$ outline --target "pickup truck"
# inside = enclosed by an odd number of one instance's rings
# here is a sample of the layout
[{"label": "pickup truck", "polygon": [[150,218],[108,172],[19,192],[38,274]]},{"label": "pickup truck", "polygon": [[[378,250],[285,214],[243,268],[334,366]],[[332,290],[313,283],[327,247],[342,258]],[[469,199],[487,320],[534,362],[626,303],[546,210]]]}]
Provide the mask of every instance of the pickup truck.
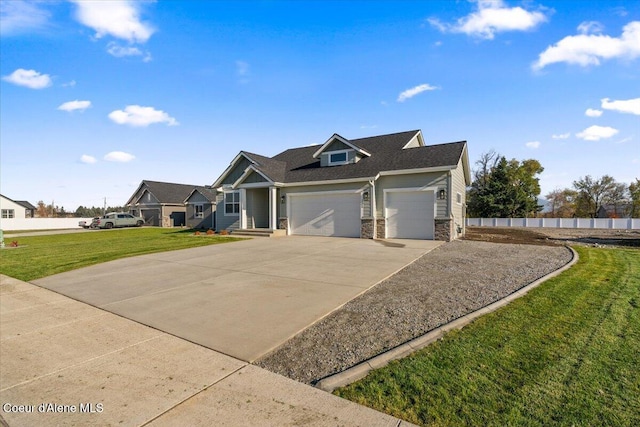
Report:
[{"label": "pickup truck", "polygon": [[122,212],[116,212],[114,213],[109,213],[94,221],[96,226],[100,228],[104,228],[109,229],[116,227],[127,227],[132,226],[141,227],[144,223],[144,217],[136,217],[128,213]]}]

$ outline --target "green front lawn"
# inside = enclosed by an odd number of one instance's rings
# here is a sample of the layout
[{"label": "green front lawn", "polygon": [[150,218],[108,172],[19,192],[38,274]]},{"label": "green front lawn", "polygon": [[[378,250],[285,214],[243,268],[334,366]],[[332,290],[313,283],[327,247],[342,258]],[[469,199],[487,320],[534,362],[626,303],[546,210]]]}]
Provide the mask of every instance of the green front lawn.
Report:
[{"label": "green front lawn", "polygon": [[161,228],[136,228],[80,233],[37,236],[23,236],[4,239],[8,247],[13,240],[18,242],[18,248],[7,248],[0,250],[0,273],[22,280],[27,281],[99,263],[132,256],[236,241],[242,239],[225,236],[195,236],[193,230],[180,230]]},{"label": "green front lawn", "polygon": [[450,333],[442,340],[405,359],[373,372],[363,380],[336,391],[338,395],[420,425],[456,426],[469,425],[479,426],[494,425],[640,426],[640,251],[633,249],[602,249],[577,247],[581,260],[570,270],[538,287],[526,296],[456,332]]}]

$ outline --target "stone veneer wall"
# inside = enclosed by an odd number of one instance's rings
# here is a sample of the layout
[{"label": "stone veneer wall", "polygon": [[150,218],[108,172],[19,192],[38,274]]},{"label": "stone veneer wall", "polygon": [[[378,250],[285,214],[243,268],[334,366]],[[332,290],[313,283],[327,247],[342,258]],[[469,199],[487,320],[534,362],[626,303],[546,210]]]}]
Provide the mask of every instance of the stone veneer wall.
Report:
[{"label": "stone veneer wall", "polygon": [[279,220],[278,228],[281,229],[288,230],[288,218],[286,217],[280,217]]},{"label": "stone veneer wall", "polygon": [[448,242],[453,240],[454,233],[453,232],[453,223],[452,219],[441,218],[433,220],[435,221],[434,239],[440,241],[446,241]]},{"label": "stone veneer wall", "polygon": [[374,220],[371,218],[367,218],[365,219],[361,219],[361,233],[360,237],[362,238],[369,239],[373,239],[374,237]]},{"label": "stone veneer wall", "polygon": [[376,219],[376,234],[375,238],[380,239],[384,239],[385,237],[385,219]]}]

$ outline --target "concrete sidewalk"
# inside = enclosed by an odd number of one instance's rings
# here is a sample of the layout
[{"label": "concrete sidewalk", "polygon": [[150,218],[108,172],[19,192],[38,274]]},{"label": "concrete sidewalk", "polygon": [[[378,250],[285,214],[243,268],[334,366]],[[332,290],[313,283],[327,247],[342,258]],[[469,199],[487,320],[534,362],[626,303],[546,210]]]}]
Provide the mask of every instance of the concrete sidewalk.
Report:
[{"label": "concrete sidewalk", "polygon": [[253,362],[286,341],[299,332],[442,243],[424,240],[378,241],[366,239],[290,236],[285,238],[269,239],[260,238],[224,244],[146,255],[118,260],[35,280],[35,284],[177,336],[244,361]]},{"label": "concrete sidewalk", "polygon": [[0,275],[0,406],[0,415],[11,426],[111,425],[132,426],[171,426],[178,425],[201,426],[308,426],[406,426],[410,424],[267,371],[233,358],[39,287]]}]

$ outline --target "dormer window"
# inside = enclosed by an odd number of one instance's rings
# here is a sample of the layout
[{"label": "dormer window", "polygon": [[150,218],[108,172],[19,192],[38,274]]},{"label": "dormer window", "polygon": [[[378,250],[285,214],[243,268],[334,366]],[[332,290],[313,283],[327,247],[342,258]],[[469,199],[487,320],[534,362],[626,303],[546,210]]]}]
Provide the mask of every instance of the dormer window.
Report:
[{"label": "dormer window", "polygon": [[341,165],[346,164],[348,163],[348,159],[347,150],[343,151],[328,153],[329,155],[329,160],[328,164],[331,165]]}]

